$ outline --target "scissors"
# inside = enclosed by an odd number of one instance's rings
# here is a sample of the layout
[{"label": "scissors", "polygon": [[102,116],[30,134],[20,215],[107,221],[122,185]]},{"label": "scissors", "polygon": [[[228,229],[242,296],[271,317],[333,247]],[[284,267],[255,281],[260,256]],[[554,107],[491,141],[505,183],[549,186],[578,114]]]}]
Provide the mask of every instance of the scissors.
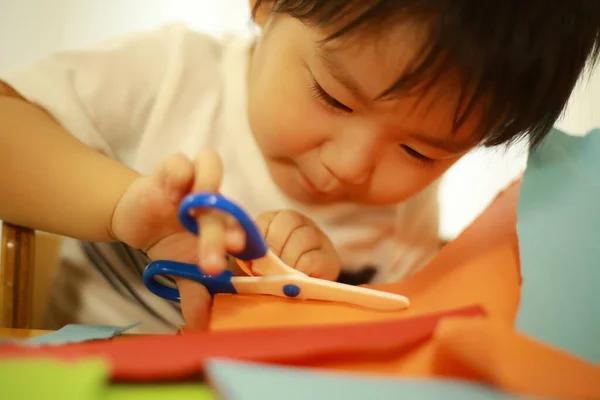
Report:
[{"label": "scissors", "polygon": [[216,209],[227,213],[236,218],[246,235],[246,247],[238,253],[228,253],[248,276],[235,276],[228,269],[217,275],[208,275],[203,273],[199,265],[163,260],[151,262],[144,271],[143,280],[146,287],[157,296],[176,302],[180,301],[179,291],[160,277],[178,277],[190,279],[203,285],[212,296],[219,294],[252,294],[269,295],[300,300],[304,299],[339,302],[379,310],[400,310],[409,307],[409,301],[406,297],[396,294],[324,280],[311,277],[285,264],[268,246],[260,231],[246,212],[234,202],[219,194],[211,193],[194,193],[185,197],[180,205],[178,217],[184,228],[198,236],[199,230],[196,221],[191,212],[198,209]]}]

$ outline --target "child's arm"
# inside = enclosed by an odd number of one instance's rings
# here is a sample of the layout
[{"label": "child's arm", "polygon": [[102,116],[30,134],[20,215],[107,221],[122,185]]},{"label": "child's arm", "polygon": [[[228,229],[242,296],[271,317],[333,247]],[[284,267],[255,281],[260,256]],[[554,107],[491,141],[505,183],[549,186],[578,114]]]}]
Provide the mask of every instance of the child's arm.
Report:
[{"label": "child's arm", "polygon": [[[215,51],[216,42],[208,37],[194,32],[179,24],[171,24],[155,30],[137,32],[103,42],[88,48],[57,52],[24,66],[2,73],[0,80],[0,208],[0,219],[19,224],[91,241],[120,240],[134,246],[117,232],[109,232],[111,216],[121,195],[139,173],[151,174],[161,159],[178,150],[177,145],[161,147],[160,143],[173,144],[190,137],[192,129],[173,121],[183,121],[201,105],[207,104],[205,113],[209,114],[217,102],[216,95],[219,60]],[[202,58],[203,71],[188,65]],[[205,102],[193,101],[203,93],[208,93]]]},{"label": "child's arm", "polygon": [[110,232],[111,217],[120,198],[127,188],[139,175],[119,162],[110,159],[85,145],[68,133],[42,109],[29,103],[8,86],[0,82],[0,219],[46,231],[93,241],[108,241],[114,239]]}]

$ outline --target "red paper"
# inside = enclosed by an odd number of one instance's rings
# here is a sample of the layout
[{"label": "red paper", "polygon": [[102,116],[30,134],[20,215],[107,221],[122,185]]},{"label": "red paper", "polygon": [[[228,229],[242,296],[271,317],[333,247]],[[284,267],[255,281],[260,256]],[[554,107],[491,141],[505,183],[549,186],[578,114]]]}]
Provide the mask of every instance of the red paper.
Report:
[{"label": "red paper", "polygon": [[187,333],[183,335],[168,335],[125,337],[109,341],[90,342],[53,347],[4,346],[0,348],[0,358],[15,357],[58,357],[64,359],[77,359],[101,356],[111,365],[112,377],[119,381],[143,381],[174,380],[194,376],[201,372],[205,362],[214,357],[286,364],[306,364],[347,359],[357,360],[389,360],[404,350],[428,339],[434,331],[440,320],[447,318],[484,316],[484,310],[477,305],[466,308],[412,318],[368,324],[356,324],[294,328],[245,330],[213,333],[209,332]]}]

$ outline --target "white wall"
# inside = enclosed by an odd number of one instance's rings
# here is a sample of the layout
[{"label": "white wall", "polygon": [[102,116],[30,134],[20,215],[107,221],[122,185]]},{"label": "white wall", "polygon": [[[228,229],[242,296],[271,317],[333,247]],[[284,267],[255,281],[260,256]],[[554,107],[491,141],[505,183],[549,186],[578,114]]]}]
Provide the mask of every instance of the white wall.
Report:
[{"label": "white wall", "polygon": [[600,127],[600,62],[596,67],[591,76],[587,75],[577,86],[572,96],[566,113],[557,126],[565,131],[574,135],[579,135],[584,134],[590,130]]},{"label": "white wall", "polygon": [[[84,46],[106,38],[133,30],[151,28],[168,21],[178,20],[183,21],[198,29],[218,34],[223,32],[246,31],[251,28],[247,0],[106,0],[102,1],[82,0],[0,0],[0,71],[34,59],[56,49]],[[454,237],[480,213],[500,190],[521,173],[525,166],[526,150],[518,146],[507,151],[479,149],[466,156],[448,172],[441,189],[441,234],[447,238]],[[572,132],[583,132],[593,126],[599,126],[600,113],[594,114],[593,106],[598,104],[600,93],[600,74],[596,73],[589,86],[589,90],[578,89],[569,110],[559,127]]]},{"label": "white wall", "polygon": [[248,2],[244,0],[105,0],[101,1],[87,0],[0,0],[0,70],[40,57],[50,51],[58,49],[84,46],[117,35],[140,29],[153,28],[165,22],[177,20],[186,22],[193,27],[216,34],[226,31],[244,31],[250,29],[250,20]]}]

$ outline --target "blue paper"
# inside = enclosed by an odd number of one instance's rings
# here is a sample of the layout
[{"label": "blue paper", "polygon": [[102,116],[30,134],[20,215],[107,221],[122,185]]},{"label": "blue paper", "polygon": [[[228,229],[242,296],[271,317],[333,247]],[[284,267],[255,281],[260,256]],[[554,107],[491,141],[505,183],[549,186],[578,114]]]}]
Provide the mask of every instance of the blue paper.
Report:
[{"label": "blue paper", "polygon": [[482,385],[452,380],[416,379],[397,379],[366,377],[356,375],[319,372],[314,370],[217,360],[208,363],[207,369],[209,380],[223,398],[230,400],[309,400],[323,399],[364,400],[372,399],[383,400],[413,399],[426,400],[430,399],[459,400],[496,400],[525,399],[525,397],[515,397]]},{"label": "blue paper", "polygon": [[67,325],[56,331],[40,336],[29,339],[27,343],[32,344],[55,345],[70,343],[75,343],[100,339],[107,339],[118,335],[140,324],[139,322],[131,325],[121,327],[115,326],[88,325],[72,324]]},{"label": "blue paper", "polygon": [[594,130],[584,137],[569,136],[554,129],[538,149],[531,152],[522,184],[518,209],[518,226],[519,247],[523,280],[520,305],[516,325],[520,331],[558,348],[595,363],[600,363],[600,305],[597,295],[600,291],[600,130]]}]

